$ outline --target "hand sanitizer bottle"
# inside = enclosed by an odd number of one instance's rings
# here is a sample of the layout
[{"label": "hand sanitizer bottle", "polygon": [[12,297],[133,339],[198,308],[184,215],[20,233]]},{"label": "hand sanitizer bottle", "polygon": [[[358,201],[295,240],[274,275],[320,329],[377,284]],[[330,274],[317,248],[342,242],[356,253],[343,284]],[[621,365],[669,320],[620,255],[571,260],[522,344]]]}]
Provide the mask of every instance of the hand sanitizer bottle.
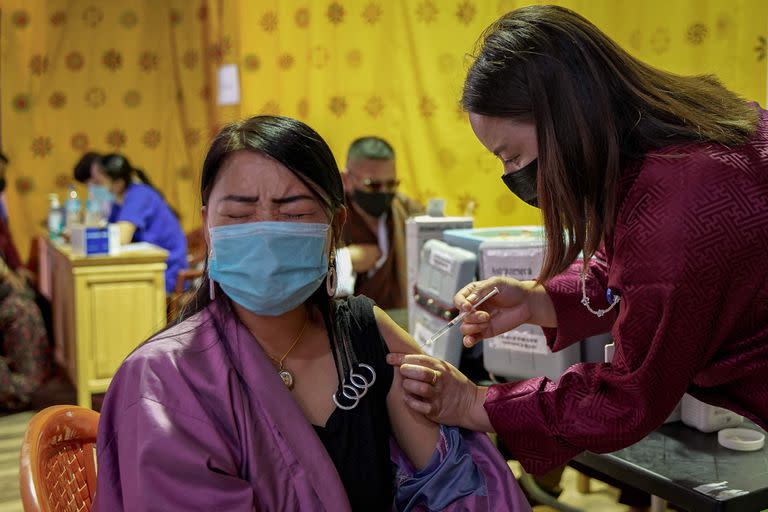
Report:
[{"label": "hand sanitizer bottle", "polygon": [[49,237],[53,240],[58,239],[61,235],[64,222],[64,218],[58,196],[57,194],[49,194],[49,206],[47,226],[48,227]]},{"label": "hand sanitizer bottle", "polygon": [[72,226],[80,223],[80,217],[81,205],[76,189],[74,185],[70,185],[68,198],[65,203],[66,221],[67,229],[71,230]]}]

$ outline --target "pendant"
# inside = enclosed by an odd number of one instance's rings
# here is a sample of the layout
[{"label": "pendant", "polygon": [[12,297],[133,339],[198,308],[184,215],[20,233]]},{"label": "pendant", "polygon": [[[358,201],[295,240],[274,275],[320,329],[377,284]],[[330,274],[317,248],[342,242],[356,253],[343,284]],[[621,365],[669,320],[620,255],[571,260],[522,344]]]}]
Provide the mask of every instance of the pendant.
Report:
[{"label": "pendant", "polygon": [[290,371],[284,369],[279,372],[279,375],[282,380],[288,389],[290,390],[293,388],[294,382],[294,378]]}]

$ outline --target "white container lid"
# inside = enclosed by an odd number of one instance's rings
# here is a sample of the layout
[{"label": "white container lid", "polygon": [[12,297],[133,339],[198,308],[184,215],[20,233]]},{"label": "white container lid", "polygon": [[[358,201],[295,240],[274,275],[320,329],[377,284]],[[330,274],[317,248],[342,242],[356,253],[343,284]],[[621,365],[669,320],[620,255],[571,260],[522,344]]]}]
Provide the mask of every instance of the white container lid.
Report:
[{"label": "white container lid", "polygon": [[718,431],[718,441],[720,445],[733,450],[742,451],[755,451],[763,448],[765,441],[765,435],[756,430],[745,428],[727,428]]}]

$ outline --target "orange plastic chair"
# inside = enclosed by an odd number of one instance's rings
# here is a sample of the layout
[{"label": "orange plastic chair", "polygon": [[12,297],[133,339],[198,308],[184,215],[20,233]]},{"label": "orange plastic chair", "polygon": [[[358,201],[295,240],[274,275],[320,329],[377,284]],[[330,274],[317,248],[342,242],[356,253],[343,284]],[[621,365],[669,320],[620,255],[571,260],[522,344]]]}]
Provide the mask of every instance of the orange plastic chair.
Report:
[{"label": "orange plastic chair", "polygon": [[90,512],[96,488],[96,467],[95,450],[99,413],[79,406],[60,405],[43,409],[31,419],[24,436],[20,458],[20,489],[25,512]]}]

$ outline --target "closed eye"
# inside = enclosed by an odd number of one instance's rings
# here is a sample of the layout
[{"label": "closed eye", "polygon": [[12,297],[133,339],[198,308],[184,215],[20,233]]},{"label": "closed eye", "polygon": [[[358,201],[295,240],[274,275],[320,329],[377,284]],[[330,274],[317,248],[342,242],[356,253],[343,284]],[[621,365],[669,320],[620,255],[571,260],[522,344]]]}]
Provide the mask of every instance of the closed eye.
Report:
[{"label": "closed eye", "polygon": [[508,159],[502,159],[503,164],[506,165],[510,163],[516,164],[519,162],[520,156],[521,155],[517,155],[513,157]]}]

